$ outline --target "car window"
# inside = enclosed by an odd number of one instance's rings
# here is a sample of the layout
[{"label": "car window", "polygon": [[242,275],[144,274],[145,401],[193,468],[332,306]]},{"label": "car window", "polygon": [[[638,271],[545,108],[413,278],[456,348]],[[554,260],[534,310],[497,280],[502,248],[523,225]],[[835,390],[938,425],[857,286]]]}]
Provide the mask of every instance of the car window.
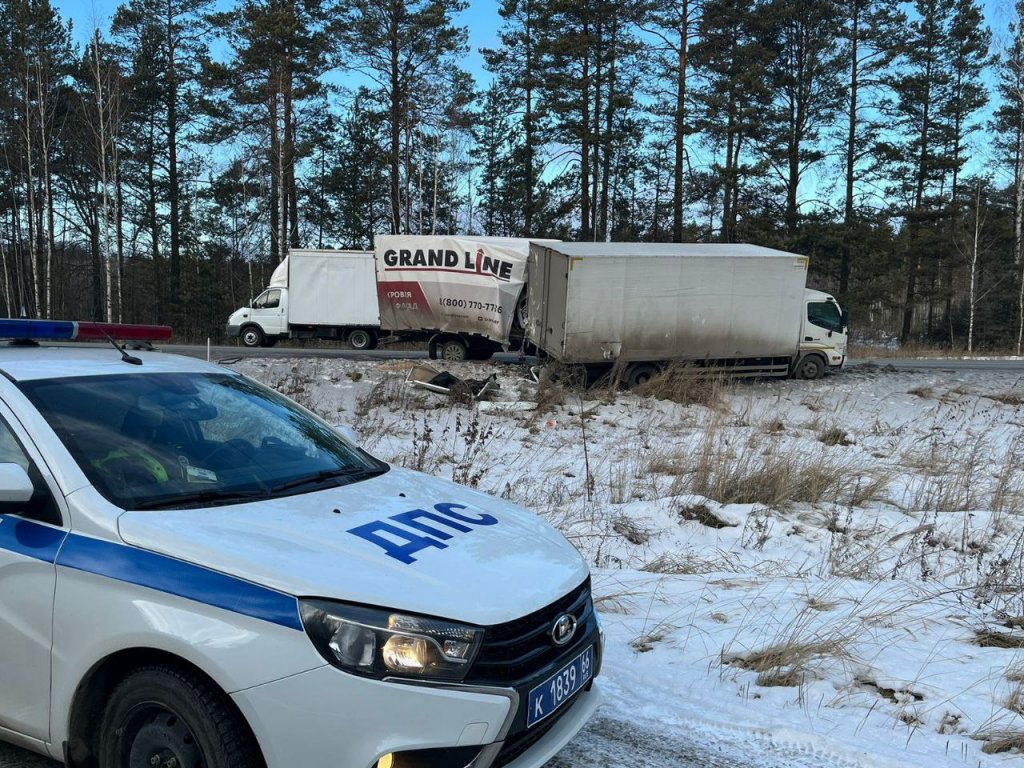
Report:
[{"label": "car window", "polygon": [[842,323],[841,314],[838,307],[832,302],[809,302],[807,306],[808,321],[817,326],[832,331],[842,331]]},{"label": "car window", "polygon": [[50,490],[37,467],[27,454],[6,421],[0,418],[0,463],[15,463],[27,472],[34,488],[33,496],[27,504],[8,504],[0,503],[0,513],[15,514],[28,518],[57,525],[62,523],[61,514]]},{"label": "car window", "polygon": [[36,406],[100,493],[120,507],[135,509],[216,505],[296,493],[357,481],[387,470],[387,466],[342,440],[334,430],[276,392],[235,374],[140,373],[21,382],[20,388]]}]

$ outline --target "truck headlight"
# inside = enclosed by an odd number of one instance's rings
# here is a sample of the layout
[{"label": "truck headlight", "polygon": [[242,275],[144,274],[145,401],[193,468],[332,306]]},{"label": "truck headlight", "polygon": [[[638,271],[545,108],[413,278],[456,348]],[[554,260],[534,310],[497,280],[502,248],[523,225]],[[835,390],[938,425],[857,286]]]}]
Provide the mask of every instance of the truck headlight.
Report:
[{"label": "truck headlight", "polygon": [[465,676],[482,643],[483,629],[449,621],[324,600],[301,600],[300,613],[305,630],[316,648],[328,662],[348,672],[379,679],[389,676],[461,681]]}]

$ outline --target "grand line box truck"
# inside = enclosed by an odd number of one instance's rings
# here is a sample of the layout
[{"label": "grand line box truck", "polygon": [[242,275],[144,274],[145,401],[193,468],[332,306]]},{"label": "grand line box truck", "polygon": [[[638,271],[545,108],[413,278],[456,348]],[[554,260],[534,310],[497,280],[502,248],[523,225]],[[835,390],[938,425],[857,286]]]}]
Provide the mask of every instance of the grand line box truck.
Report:
[{"label": "grand line box truck", "polygon": [[540,352],[562,362],[597,368],[621,367],[623,379],[630,387],[645,382],[669,361],[682,361],[739,374],[818,378],[828,369],[842,367],[846,353],[846,319],[832,295],[805,289],[808,259],[803,255],[743,244],[567,243],[531,245],[528,266],[530,281],[527,338]]}]

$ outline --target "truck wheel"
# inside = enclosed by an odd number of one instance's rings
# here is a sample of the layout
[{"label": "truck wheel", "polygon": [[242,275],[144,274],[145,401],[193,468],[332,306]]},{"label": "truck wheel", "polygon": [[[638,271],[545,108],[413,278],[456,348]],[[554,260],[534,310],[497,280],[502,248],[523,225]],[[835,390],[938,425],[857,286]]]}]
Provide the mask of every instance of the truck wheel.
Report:
[{"label": "truck wheel", "polygon": [[261,329],[257,326],[250,325],[242,329],[240,338],[244,346],[254,348],[262,346],[264,341],[264,335]]},{"label": "truck wheel", "polygon": [[464,362],[467,358],[467,347],[460,339],[448,339],[439,345],[439,358],[449,362]]},{"label": "truck wheel", "polygon": [[527,287],[525,285],[522,293],[516,305],[515,312],[513,316],[514,326],[525,331],[527,327],[528,321],[529,303]]},{"label": "truck wheel", "polygon": [[824,363],[818,355],[812,354],[806,356],[799,361],[795,370],[795,379],[813,380],[821,378],[824,375],[825,367]]},{"label": "truck wheel", "polygon": [[363,329],[356,329],[349,334],[348,341],[350,346],[356,350],[369,350],[375,348],[375,338],[371,331]]},{"label": "truck wheel", "polygon": [[653,377],[657,376],[660,371],[659,366],[649,363],[633,364],[628,370],[626,376],[625,381],[627,388],[632,389],[643,385],[649,382]]},{"label": "truck wheel", "polygon": [[434,360],[438,359],[439,353],[439,348],[437,343],[433,340],[428,343],[428,355],[429,359]]},{"label": "truck wheel", "polygon": [[225,694],[200,675],[170,667],[157,666],[142,668],[130,674],[115,689],[103,714],[98,741],[99,768],[147,768],[151,766],[202,766],[206,768],[255,768],[264,764],[251,734]]}]

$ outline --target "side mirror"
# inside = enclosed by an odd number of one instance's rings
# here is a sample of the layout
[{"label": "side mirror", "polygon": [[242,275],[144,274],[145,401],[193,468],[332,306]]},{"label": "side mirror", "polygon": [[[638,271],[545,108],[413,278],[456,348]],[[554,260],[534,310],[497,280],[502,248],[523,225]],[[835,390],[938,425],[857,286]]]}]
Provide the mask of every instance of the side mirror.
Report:
[{"label": "side mirror", "polygon": [[355,445],[359,445],[359,438],[354,428],[346,424],[336,424],[331,426],[334,430],[334,431],[347,441]]},{"label": "side mirror", "polygon": [[0,503],[27,504],[32,497],[34,492],[33,485],[25,469],[15,463],[4,462],[0,464]]},{"label": "side mirror", "polygon": [[841,324],[844,331],[848,328],[848,324],[849,316],[848,310],[844,309],[841,312]]}]

